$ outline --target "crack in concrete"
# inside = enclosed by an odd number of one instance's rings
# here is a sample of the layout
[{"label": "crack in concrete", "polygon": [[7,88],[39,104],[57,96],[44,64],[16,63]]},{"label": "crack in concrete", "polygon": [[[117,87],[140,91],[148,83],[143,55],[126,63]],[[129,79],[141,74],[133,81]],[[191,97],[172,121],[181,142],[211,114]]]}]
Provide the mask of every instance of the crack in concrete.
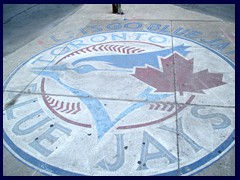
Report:
[{"label": "crack in concrete", "polygon": [[[180,167],[180,156],[179,141],[179,137],[178,122],[178,110],[177,106],[175,106],[176,116],[175,114],[176,120],[176,139],[177,153],[177,157],[178,161],[177,165],[178,171],[178,176],[182,175],[181,174]],[[177,105],[177,101],[176,88],[176,77],[175,62],[175,56],[173,54],[173,77],[174,93],[174,99],[175,105]],[[172,48],[172,55],[173,53],[173,46],[174,48],[173,43],[173,38],[171,38]],[[171,22],[171,35],[173,30],[172,25],[172,20]]]},{"label": "crack in concrete", "polygon": [[39,6],[39,4],[35,4],[37,5],[34,5],[18,13],[11,17],[7,20],[4,22],[3,21],[3,25],[7,24],[8,23],[14,18],[23,13],[37,6]]},{"label": "crack in concrete", "polygon": [[[83,96],[70,95],[58,94],[47,93],[44,95],[54,96],[67,97],[86,98],[92,99],[107,100],[119,101],[136,102],[143,102],[154,103],[158,103],[159,101],[140,100],[136,99],[130,99],[112,98],[103,97],[91,96],[87,97]],[[224,106],[218,105],[200,104],[196,104],[190,103],[192,104],[185,103],[186,106],[199,106],[203,107],[204,106],[208,107],[225,108],[235,108],[235,106]],[[26,92],[10,90],[5,90],[5,92],[20,93],[26,95],[42,95],[42,93],[34,92]],[[182,105],[182,103],[178,102],[174,102],[176,106],[177,105]]]},{"label": "crack in concrete", "polygon": [[[190,104],[186,103],[185,105],[190,106],[197,106],[204,107],[202,106],[206,107],[210,107],[223,108],[235,108],[235,106],[226,106],[214,105],[200,104]],[[180,104],[182,103],[178,103],[176,104]]]}]

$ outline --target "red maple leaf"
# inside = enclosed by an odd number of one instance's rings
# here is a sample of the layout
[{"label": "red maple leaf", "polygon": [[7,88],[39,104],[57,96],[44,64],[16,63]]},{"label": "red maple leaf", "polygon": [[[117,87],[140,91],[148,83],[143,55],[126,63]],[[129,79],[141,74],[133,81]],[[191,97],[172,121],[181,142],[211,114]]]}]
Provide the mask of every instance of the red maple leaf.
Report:
[{"label": "red maple leaf", "polygon": [[[174,75],[175,77],[175,81],[176,91],[179,91],[182,96],[184,92],[189,92],[204,93],[203,90],[215,87],[222,85],[227,83],[222,82],[223,74],[219,73],[212,73],[208,72],[208,69],[203,70],[195,73],[193,73],[193,59],[187,60],[183,57],[175,53],[173,55],[165,59],[161,57],[163,72],[148,66],[143,68],[135,68],[135,74],[130,74],[138,79],[155,88],[156,88],[155,92],[174,92]],[[174,68],[173,66],[174,63]]]}]

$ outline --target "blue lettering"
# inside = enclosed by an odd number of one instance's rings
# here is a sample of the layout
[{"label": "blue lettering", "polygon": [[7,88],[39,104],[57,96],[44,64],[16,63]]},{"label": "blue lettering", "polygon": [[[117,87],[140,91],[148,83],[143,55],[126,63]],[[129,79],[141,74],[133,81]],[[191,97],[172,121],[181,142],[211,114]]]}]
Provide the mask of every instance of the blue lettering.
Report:
[{"label": "blue lettering", "polygon": [[13,114],[13,110],[22,106],[25,106],[26,105],[37,101],[37,98],[33,98],[35,99],[31,99],[27,101],[21,103],[15,104],[7,109],[6,108],[6,112],[7,118],[8,120],[15,119],[14,115]]},{"label": "blue lettering", "polygon": [[173,31],[173,34],[176,35],[180,36],[185,34],[191,30],[187,29],[186,30],[183,28],[178,28],[177,30]]},{"label": "blue lettering", "polygon": [[58,55],[63,55],[68,53],[72,50],[68,47],[64,47],[66,48],[60,47],[58,47],[52,50],[51,51],[50,53],[55,56]]},{"label": "blue lettering", "polygon": [[85,45],[89,45],[87,44],[83,44],[83,41],[79,39],[72,41],[69,43],[69,45],[74,47],[78,49],[79,48]]},{"label": "blue lettering", "polygon": [[149,42],[150,41],[154,43],[163,43],[167,41],[166,37],[162,36],[152,36],[149,38]]},{"label": "blue lettering", "polygon": [[126,24],[125,23],[124,27],[130,29],[137,29],[142,27],[142,24],[140,23],[135,22],[131,22]]},{"label": "blue lettering", "polygon": [[161,25],[159,24],[155,24],[153,23],[146,29],[152,31],[156,31],[160,30]]},{"label": "blue lettering", "polygon": [[[163,158],[167,158],[169,162],[169,164],[175,163],[179,160],[174,156],[162,145],[155,139],[149,134],[148,134],[145,130],[143,134],[143,138],[142,149],[141,156],[140,160],[141,162],[138,167],[137,170],[144,170],[148,169],[146,162],[153,159]],[[159,151],[154,153],[150,153],[148,152],[149,146],[151,144],[159,150]]]},{"label": "blue lettering", "polygon": [[23,118],[16,123],[13,127],[12,131],[17,135],[25,135],[30,133],[37,129],[44,124],[50,121],[51,119],[49,117],[45,117],[42,121],[37,120],[37,123],[28,128],[23,130],[21,129],[20,128],[21,125],[29,120],[30,120],[37,116],[41,116],[39,115],[41,114],[45,115],[42,109],[38,110],[36,112],[32,113],[29,115]]},{"label": "blue lettering", "polygon": [[91,25],[93,26],[88,26],[92,31],[93,32],[99,32],[103,30],[103,29],[98,26],[100,25]]},{"label": "blue lettering", "polygon": [[63,39],[61,40],[62,39],[58,39],[54,36],[56,35],[51,35],[50,37],[53,41],[58,42],[63,41]]},{"label": "blue lettering", "polygon": [[35,64],[37,62],[45,62],[50,63],[52,61],[50,60],[42,59],[43,56],[41,56],[39,57],[30,64]]},{"label": "blue lettering", "polygon": [[200,40],[201,43],[210,44],[212,44],[216,42],[218,42],[224,39],[218,38],[208,41],[202,38]]},{"label": "blue lettering", "polygon": [[200,36],[201,34],[202,36],[202,32],[196,31],[192,31],[186,34],[185,35],[186,38],[194,39],[195,38],[199,38]]},{"label": "blue lettering", "polygon": [[122,28],[122,27],[121,23],[114,23],[113,24],[109,24],[105,27],[108,29],[113,30],[118,30]]},{"label": "blue lettering", "polygon": [[124,163],[125,159],[123,158],[125,157],[124,153],[124,149],[123,134],[118,134],[114,136],[118,137],[117,138],[117,153],[116,158],[117,156],[116,161],[112,164],[108,163],[106,160],[106,158],[102,159],[97,165],[98,165],[102,168],[109,171],[115,171],[119,169]]},{"label": "blue lettering", "polygon": [[169,25],[165,25],[159,32],[169,34],[170,32],[171,31],[167,28],[171,27]]},{"label": "blue lettering", "polygon": [[[215,113],[203,115],[198,112],[201,109],[205,109],[205,107],[201,107],[195,106],[197,107],[193,107],[191,110],[192,115],[198,118],[203,119],[211,119],[211,123],[214,130],[219,129],[224,129],[231,125],[231,120],[225,115],[221,113]],[[216,118],[220,119],[222,122],[218,123],[220,122],[214,122],[214,118],[215,120]]]},{"label": "blue lettering", "polygon": [[102,35],[98,35],[91,37],[90,41],[91,40],[93,42],[102,42],[106,40],[108,38],[106,36]]},{"label": "blue lettering", "polygon": [[122,33],[121,37],[120,35],[112,34],[112,40],[116,40],[116,38],[120,38],[121,39],[126,40],[126,33]]},{"label": "blue lettering", "polygon": [[59,138],[60,137],[53,136],[52,133],[55,129],[56,130],[60,131],[64,133],[68,136],[70,136],[71,130],[60,125],[56,123],[44,133],[32,142],[28,144],[30,145],[30,146],[46,157],[50,155],[53,151],[51,151],[40,144],[41,141],[46,140],[50,142],[52,144],[56,142]]},{"label": "blue lettering", "polygon": [[[195,151],[196,152],[200,151],[203,147],[202,147],[199,145],[186,134],[183,132],[182,123],[182,118],[179,118],[178,121],[178,129],[179,137],[180,137],[187,141]],[[177,133],[176,129],[165,127],[167,126],[161,126],[163,127],[159,127],[159,129],[162,129],[173,133]]]},{"label": "blue lettering", "polygon": [[142,35],[146,35],[146,33],[135,33],[136,37],[135,40],[139,40]]},{"label": "blue lettering", "polygon": [[227,45],[228,47],[230,43],[228,42],[222,42],[224,43],[213,44],[209,45],[214,48],[215,48],[220,51],[221,51],[227,47]]},{"label": "blue lettering", "polygon": [[80,28],[79,31],[83,34],[87,34],[87,31],[85,29],[87,28]]}]

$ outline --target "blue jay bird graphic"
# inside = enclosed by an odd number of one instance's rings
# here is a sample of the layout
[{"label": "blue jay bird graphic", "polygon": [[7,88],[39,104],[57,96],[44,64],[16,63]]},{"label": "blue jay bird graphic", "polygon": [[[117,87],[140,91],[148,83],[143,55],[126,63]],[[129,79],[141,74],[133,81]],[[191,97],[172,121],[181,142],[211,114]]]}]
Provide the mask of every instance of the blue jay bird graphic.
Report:
[{"label": "blue jay bird graphic", "polygon": [[[50,78],[54,80],[78,97],[88,108],[93,117],[96,124],[97,132],[99,141],[103,137],[106,132],[129,113],[145,105],[149,101],[158,101],[161,99],[171,96],[173,94],[151,94],[152,88],[150,87],[146,89],[137,96],[146,100],[144,101],[135,103],[129,107],[128,107],[122,112],[112,121],[105,108],[99,100],[91,96],[88,92],[75,88],[63,82],[60,76],[60,71],[73,71],[78,74],[85,74],[93,71],[112,72],[132,72],[134,67],[142,67],[146,65],[150,65],[158,69],[160,68],[158,60],[158,56],[165,57],[171,55],[173,51],[177,52],[182,55],[186,55],[190,52],[185,50],[190,46],[185,46],[183,44],[172,48],[164,49],[157,51],[144,53],[123,55],[105,55],[93,57],[80,58],[71,63],[74,68],[68,68],[67,64],[51,66],[34,68],[31,69],[33,72],[42,76]],[[87,63],[91,61],[108,63],[107,64],[121,69],[109,69],[97,68],[89,64],[86,64],[79,66],[76,65],[83,62]]]}]

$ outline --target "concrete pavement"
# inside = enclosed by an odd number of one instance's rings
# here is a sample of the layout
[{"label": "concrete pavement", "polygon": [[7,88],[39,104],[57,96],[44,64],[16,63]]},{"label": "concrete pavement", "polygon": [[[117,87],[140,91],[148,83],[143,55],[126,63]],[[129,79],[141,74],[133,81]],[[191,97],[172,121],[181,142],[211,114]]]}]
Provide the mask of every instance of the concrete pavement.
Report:
[{"label": "concrete pavement", "polygon": [[[38,176],[46,174],[51,175],[162,175],[235,176],[235,24],[218,18],[172,5],[121,5],[125,15],[111,14],[111,5],[83,5],[76,11],[49,28],[40,36],[24,44],[21,48],[4,56],[4,101],[3,105],[4,129],[4,175],[8,176],[17,175]],[[11,45],[6,43],[4,49],[7,53]]]},{"label": "concrete pavement", "polygon": [[16,50],[40,36],[51,29],[58,24],[62,22],[62,21],[81,7],[81,5],[68,4],[64,5],[58,4],[25,4],[19,5],[5,4],[3,10],[4,10],[3,15],[3,27],[4,25],[3,31],[4,39],[3,43],[4,49],[3,55],[5,56],[12,53]]}]

